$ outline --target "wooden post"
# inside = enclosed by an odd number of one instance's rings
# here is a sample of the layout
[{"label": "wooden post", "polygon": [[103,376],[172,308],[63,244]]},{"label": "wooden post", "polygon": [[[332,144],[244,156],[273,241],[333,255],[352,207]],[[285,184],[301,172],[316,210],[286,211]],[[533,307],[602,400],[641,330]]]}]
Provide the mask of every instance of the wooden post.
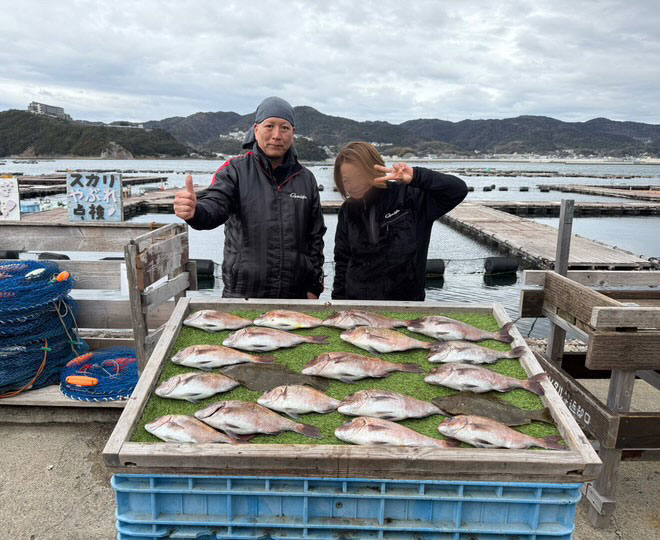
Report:
[{"label": "wooden post", "polygon": [[[570,199],[562,199],[561,203],[558,232],[558,236],[554,269],[559,275],[566,276],[568,271],[570,247],[572,232],[572,227],[574,212],[574,200]],[[550,360],[560,366],[562,360],[566,335],[566,330],[551,322],[546,353]]]},{"label": "wooden post", "polygon": [[146,314],[142,310],[141,290],[138,286],[136,272],[137,245],[132,239],[124,248],[126,267],[129,295],[129,300],[131,308],[131,316],[136,353],[138,364],[138,373],[141,374],[148,358],[146,351],[146,338],[148,331]]},{"label": "wooden post", "polygon": [[[600,475],[593,483],[587,487],[587,498],[590,502],[589,515],[589,520],[594,527],[600,528],[607,527],[615,508],[615,495],[618,476],[618,471],[623,450],[601,447],[599,456],[603,463]],[[635,382],[635,370],[612,370],[608,392],[607,405],[612,412],[619,413],[629,411]]]}]

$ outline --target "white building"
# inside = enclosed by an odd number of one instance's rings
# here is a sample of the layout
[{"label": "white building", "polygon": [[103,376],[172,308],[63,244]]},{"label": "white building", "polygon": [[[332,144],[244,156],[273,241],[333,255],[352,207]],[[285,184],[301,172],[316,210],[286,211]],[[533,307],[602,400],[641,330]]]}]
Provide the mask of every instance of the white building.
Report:
[{"label": "white building", "polygon": [[36,102],[32,101],[28,106],[27,110],[33,113],[67,120],[71,120],[70,115],[66,114],[63,108]]}]

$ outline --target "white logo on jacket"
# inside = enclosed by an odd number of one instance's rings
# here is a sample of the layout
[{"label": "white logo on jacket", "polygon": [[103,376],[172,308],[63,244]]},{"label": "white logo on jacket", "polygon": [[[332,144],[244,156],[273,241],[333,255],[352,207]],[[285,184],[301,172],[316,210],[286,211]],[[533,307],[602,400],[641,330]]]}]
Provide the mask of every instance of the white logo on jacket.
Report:
[{"label": "white logo on jacket", "polygon": [[298,199],[307,199],[307,196],[304,194],[291,193],[290,196],[291,198]]},{"label": "white logo on jacket", "polygon": [[400,212],[400,209],[397,209],[390,213],[386,213],[384,216],[385,219],[388,219],[395,216],[396,215]]}]

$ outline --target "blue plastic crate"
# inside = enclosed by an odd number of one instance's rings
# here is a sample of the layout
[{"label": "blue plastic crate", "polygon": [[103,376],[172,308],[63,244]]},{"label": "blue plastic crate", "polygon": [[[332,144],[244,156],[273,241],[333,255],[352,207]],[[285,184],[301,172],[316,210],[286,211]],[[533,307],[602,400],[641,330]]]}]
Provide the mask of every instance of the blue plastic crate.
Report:
[{"label": "blue plastic crate", "polygon": [[365,539],[410,540],[570,540],[573,534],[576,506],[580,498],[580,484],[547,484],[492,482],[410,481],[355,479],[150,475],[122,475],[113,476],[112,485],[116,493],[118,540],[168,539],[189,540],[361,540]]}]

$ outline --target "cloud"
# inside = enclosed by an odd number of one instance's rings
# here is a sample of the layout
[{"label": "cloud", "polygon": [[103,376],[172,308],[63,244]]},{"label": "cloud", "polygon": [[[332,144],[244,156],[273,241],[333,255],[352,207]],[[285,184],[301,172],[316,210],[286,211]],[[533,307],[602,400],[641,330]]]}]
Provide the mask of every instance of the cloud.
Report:
[{"label": "cloud", "polygon": [[660,123],[657,88],[660,77],[660,5],[652,1],[624,2],[513,1],[497,3],[483,1],[443,2],[431,1],[241,2],[167,1],[61,2],[5,2],[0,23],[3,45],[0,49],[0,108],[23,108],[34,99],[61,105],[76,118],[145,120],[212,110],[252,111],[263,97],[277,93],[295,104],[310,105],[326,113],[360,119],[385,119],[395,122],[424,116],[449,119],[510,117],[522,114],[550,115],[567,120],[585,120],[597,116]]}]

